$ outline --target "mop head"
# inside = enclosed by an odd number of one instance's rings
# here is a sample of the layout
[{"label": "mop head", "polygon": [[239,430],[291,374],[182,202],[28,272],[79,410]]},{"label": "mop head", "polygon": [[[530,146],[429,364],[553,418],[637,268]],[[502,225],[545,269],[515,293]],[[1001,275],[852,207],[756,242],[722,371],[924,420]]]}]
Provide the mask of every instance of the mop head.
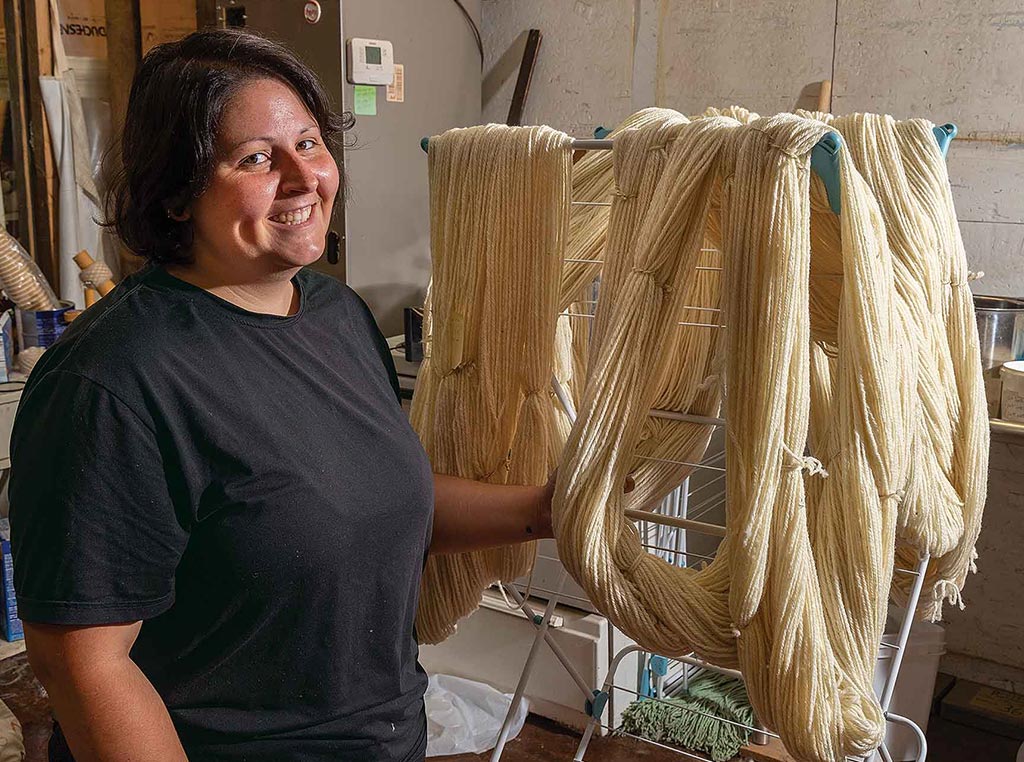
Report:
[{"label": "mop head", "polygon": [[754,714],[742,682],[713,672],[702,670],[690,679],[688,691],[681,691],[680,695],[662,700],[642,699],[632,702],[624,711],[622,717],[622,730],[662,743],[670,743],[709,754],[713,762],[726,762],[736,756],[749,737],[749,732],[741,727],[714,719],[710,715],[750,726],[754,724]]}]

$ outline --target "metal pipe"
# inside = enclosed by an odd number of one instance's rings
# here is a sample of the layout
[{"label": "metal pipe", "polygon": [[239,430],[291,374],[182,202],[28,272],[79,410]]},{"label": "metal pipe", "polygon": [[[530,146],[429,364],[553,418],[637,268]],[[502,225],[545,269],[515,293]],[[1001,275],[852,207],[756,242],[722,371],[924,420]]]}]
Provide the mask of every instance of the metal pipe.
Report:
[{"label": "metal pipe", "polygon": [[613,141],[609,139],[572,139],[572,150],[611,150],[613,146]]},{"label": "metal pipe", "polygon": [[[916,573],[916,577],[911,588],[904,617],[899,630],[896,646],[879,700],[882,711],[888,715],[889,708],[902,663],[924,581],[925,574],[930,556],[926,553],[920,558]],[[870,762],[875,753],[871,753],[863,758],[865,762]]]},{"label": "metal pipe", "polygon": [[726,534],[726,527],[694,520],[651,513],[634,509],[626,509],[623,515],[633,520],[644,521],[697,531],[705,534],[724,538]]},{"label": "metal pipe", "polygon": [[575,423],[577,416],[574,406],[564,387],[556,376],[552,375],[552,386],[557,398],[562,406],[565,413],[572,423]]},{"label": "metal pipe", "polygon": [[903,716],[890,712],[886,712],[886,719],[893,722],[906,726],[913,732],[917,739],[919,744],[919,753],[915,762],[926,762],[928,747],[926,736],[920,727],[917,723]]},{"label": "metal pipe", "polygon": [[549,601],[536,635],[511,701],[489,762],[499,762],[505,745],[511,732],[511,728],[514,717],[522,700],[534,663],[539,652],[540,646],[545,640],[545,635],[557,601],[557,596],[553,596]]}]

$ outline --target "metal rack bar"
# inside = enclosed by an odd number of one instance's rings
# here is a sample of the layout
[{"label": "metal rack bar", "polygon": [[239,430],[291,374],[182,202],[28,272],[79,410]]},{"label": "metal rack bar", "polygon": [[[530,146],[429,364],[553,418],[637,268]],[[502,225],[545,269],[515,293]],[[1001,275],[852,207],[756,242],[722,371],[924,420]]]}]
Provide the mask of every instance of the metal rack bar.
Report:
[{"label": "metal rack bar", "polygon": [[727,532],[724,527],[691,519],[646,512],[634,509],[627,509],[623,512],[628,518],[639,521],[644,521],[667,526],[696,531],[710,536],[725,537]]}]

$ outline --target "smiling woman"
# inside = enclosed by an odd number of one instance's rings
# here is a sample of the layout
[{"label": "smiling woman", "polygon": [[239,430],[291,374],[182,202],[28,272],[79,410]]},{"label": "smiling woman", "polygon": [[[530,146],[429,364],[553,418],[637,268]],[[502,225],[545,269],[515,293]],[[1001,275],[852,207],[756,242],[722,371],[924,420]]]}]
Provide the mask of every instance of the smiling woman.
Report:
[{"label": "smiling woman", "polygon": [[222,116],[213,164],[204,193],[170,215],[178,224],[191,224],[191,262],[170,268],[171,272],[202,287],[222,280],[225,269],[252,281],[313,263],[320,257],[339,184],[339,170],[312,115],[291,87],[275,79],[258,79],[241,86]]},{"label": "smiling woman", "polygon": [[249,762],[308,762],[327,760],[422,760],[427,732],[414,622],[426,552],[459,552],[550,536],[550,487],[507,487],[435,475],[397,400],[397,380],[386,343],[361,298],[338,281],[305,268],[321,254],[340,183],[332,149],[351,120],[334,115],[318,78],[288,50],[251,34],[213,30],[154,48],[145,58],[133,83],[108,216],[126,246],[150,262],[76,320],[35,367],[24,392],[12,439],[11,516],[18,603],[31,664],[49,694],[59,725],[51,743],[50,760],[245,760]]},{"label": "smiling woman", "polygon": [[[343,133],[355,123],[352,115],[333,112],[328,95],[316,75],[286,48],[252,34],[224,30],[197,33],[175,43],[159,46],[148,54],[133,83],[120,156],[108,200],[108,221],[132,251],[152,261],[170,264],[190,264],[193,229],[190,207],[203,194],[217,199],[218,193],[206,194],[212,184],[231,179],[232,171],[272,163],[283,150],[289,158],[312,158],[317,178],[333,179],[334,193],[338,189],[337,168],[331,153],[339,148]],[[327,201],[324,218],[329,218],[334,195],[321,194]],[[293,209],[282,205],[270,214]]]}]

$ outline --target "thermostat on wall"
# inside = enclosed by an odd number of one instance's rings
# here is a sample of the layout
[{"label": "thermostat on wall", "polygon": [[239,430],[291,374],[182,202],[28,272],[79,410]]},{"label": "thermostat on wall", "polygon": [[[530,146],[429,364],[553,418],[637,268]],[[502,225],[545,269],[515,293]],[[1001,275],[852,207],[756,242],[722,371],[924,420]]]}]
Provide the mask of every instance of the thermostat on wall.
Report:
[{"label": "thermostat on wall", "polygon": [[389,85],[393,83],[394,75],[394,63],[392,43],[388,41],[359,38],[350,38],[347,44],[348,81],[353,84],[380,85]]}]

